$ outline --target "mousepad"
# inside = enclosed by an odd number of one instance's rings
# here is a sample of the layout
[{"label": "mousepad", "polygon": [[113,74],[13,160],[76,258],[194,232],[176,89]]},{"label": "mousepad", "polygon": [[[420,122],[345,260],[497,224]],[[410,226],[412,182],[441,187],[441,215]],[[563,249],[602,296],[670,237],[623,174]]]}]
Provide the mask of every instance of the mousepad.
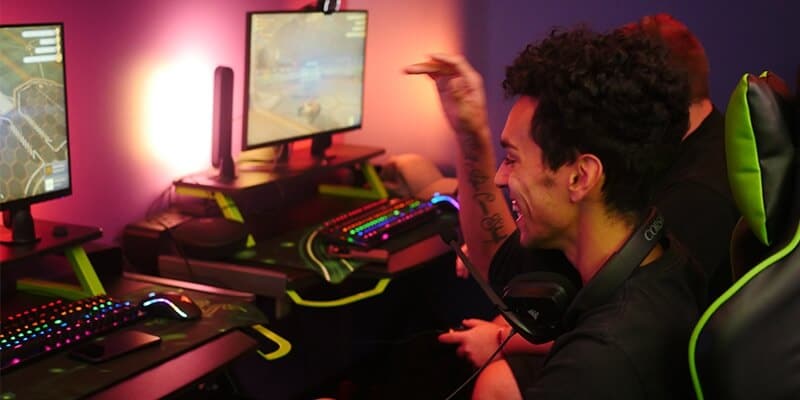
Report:
[{"label": "mousepad", "polygon": [[[68,349],[33,361],[29,364],[2,374],[2,398],[36,399],[61,399],[80,398],[103,389],[145,370],[151,368],[214,339],[231,330],[256,324],[266,324],[267,318],[255,305],[239,299],[186,290],[182,292],[189,295],[202,310],[204,316],[198,320],[177,320],[159,317],[155,318],[145,317],[122,329],[134,329],[161,337],[161,341],[158,345],[138,350],[120,357],[96,364],[80,361],[71,357]],[[116,298],[138,302],[152,291],[181,291],[175,288],[148,284]]]},{"label": "mousepad", "polygon": [[298,230],[276,237],[259,240],[255,248],[239,252],[233,257],[239,262],[272,265],[305,269],[315,272],[328,283],[337,284],[343,282],[351,273],[369,262],[351,258],[345,258],[328,255],[327,245],[317,234],[319,226],[309,229]]},{"label": "mousepad", "polygon": [[443,226],[456,227],[458,215],[454,212],[444,212],[437,219],[416,227],[412,230],[394,236],[377,248],[367,251],[359,251],[355,249],[342,249],[350,254],[336,254],[330,251],[329,244],[319,236],[318,232],[322,225],[317,225],[264,239],[259,239],[255,247],[237,253],[234,258],[239,262],[251,264],[262,264],[307,269],[315,272],[328,283],[335,284],[341,283],[354,272],[366,265],[388,266],[391,257],[414,244],[438,234],[438,230]]},{"label": "mousepad", "polygon": [[337,257],[333,257],[329,255],[327,250],[328,244],[318,236],[320,226],[316,228],[308,232],[301,238],[298,250],[299,255],[303,260],[306,267],[320,274],[327,282],[334,283],[339,283],[349,276],[353,272],[360,267],[368,263],[366,261],[353,258]]}]

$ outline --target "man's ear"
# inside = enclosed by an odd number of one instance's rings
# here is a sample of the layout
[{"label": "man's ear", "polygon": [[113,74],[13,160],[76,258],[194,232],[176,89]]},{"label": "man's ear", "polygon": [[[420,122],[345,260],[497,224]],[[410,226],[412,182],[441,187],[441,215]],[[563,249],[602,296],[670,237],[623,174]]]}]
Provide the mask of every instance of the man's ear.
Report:
[{"label": "man's ear", "polygon": [[572,165],[572,172],[570,176],[569,189],[570,200],[576,203],[588,196],[601,196],[601,190],[604,179],[604,169],[601,160],[593,154],[581,154]]}]

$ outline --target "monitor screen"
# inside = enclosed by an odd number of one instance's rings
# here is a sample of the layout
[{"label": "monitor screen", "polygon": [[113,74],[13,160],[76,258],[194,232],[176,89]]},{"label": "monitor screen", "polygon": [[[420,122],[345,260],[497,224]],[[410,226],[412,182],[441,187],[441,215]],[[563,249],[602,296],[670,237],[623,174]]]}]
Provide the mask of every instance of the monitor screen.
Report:
[{"label": "monitor screen", "polygon": [[264,146],[278,144],[325,134],[360,128],[362,123],[365,50],[367,11],[341,11],[329,14],[317,11],[293,11],[289,12],[254,12],[248,14],[248,33],[246,82],[242,149],[246,150]]},{"label": "monitor screen", "polygon": [[29,25],[0,25],[0,209],[27,215],[11,216],[15,219],[30,219],[30,204],[70,194],[71,188],[65,83],[63,25],[59,23]]}]

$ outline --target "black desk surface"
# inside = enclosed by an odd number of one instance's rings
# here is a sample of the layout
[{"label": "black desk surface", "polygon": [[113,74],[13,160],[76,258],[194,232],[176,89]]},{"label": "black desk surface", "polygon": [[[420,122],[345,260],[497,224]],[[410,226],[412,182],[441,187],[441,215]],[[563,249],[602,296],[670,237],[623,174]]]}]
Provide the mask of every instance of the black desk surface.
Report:
[{"label": "black desk surface", "polygon": [[[264,315],[252,304],[242,299],[184,290],[203,309],[203,318],[195,321],[182,321],[160,318],[146,318],[122,329],[134,329],[160,336],[162,340],[159,345],[137,350],[127,355],[98,364],[87,363],[70,358],[67,350],[49,355],[3,373],[1,394],[2,398],[36,399],[103,398],[158,398],[173,393],[222,367],[247,352],[255,349],[257,342],[236,328],[266,322]],[[106,289],[112,296],[137,302],[152,290],[177,290],[174,288],[120,277],[106,285]],[[46,302],[50,299],[17,292],[12,298],[13,303],[29,305]],[[6,301],[3,305],[4,312],[10,308]]]},{"label": "black desk surface", "polygon": [[[304,152],[298,150],[292,153],[289,167],[285,169],[268,167],[268,164],[255,162],[241,162],[237,165],[236,178],[230,181],[221,181],[217,179],[218,173],[212,170],[188,176],[175,182],[176,187],[184,187],[198,189],[211,190],[222,193],[231,194],[272,184],[288,179],[310,174],[323,173],[340,167],[359,163],[384,153],[384,149],[366,146],[343,144],[334,144],[326,153],[329,157],[324,161],[312,160],[308,154],[308,149]],[[298,166],[293,168],[293,164]]]},{"label": "black desk surface", "polygon": [[[4,266],[25,260],[45,252],[53,252],[61,250],[71,246],[75,246],[102,237],[102,230],[99,228],[75,225],[43,220],[34,220],[35,231],[40,240],[30,245],[14,245],[0,244],[0,265]],[[57,225],[65,228],[66,235],[62,236],[58,236],[54,234],[54,229]],[[6,229],[1,226],[0,229]]]}]

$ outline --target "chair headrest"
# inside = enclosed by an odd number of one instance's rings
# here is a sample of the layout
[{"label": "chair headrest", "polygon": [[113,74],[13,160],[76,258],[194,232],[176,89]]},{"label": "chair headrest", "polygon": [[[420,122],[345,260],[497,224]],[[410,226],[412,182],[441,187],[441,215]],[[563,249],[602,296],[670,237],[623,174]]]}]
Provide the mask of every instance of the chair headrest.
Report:
[{"label": "chair headrest", "polygon": [[798,138],[797,115],[795,100],[785,82],[775,74],[765,72],[758,76],[745,73],[731,96],[726,112],[726,155],[729,181],[735,201],[745,221],[759,241],[769,246],[785,224],[788,213],[794,199],[794,183],[797,166],[795,162]]}]

